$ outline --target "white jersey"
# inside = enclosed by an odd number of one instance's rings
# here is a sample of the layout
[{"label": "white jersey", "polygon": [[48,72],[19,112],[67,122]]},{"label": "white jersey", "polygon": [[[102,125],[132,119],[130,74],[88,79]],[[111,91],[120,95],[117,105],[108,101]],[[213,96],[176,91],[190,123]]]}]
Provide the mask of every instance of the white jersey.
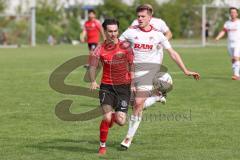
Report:
[{"label": "white jersey", "polygon": [[[159,30],[160,32],[165,33],[170,30],[169,29],[169,28],[166,24],[162,19],[153,17],[152,19],[151,17],[150,23],[153,27]],[[135,26],[138,25],[138,22],[136,18],[132,23],[131,26]]]},{"label": "white jersey", "polygon": [[162,48],[163,47],[166,49],[171,48],[171,46],[168,40],[163,34],[162,32],[152,27],[150,31],[145,31],[141,29],[137,26],[131,26],[121,35],[119,39],[123,41],[123,40],[127,40],[131,43],[134,54],[134,63],[152,63],[161,64],[162,62],[163,53]]},{"label": "white jersey", "polygon": [[238,18],[236,21],[232,21],[230,20],[225,22],[224,26],[224,30],[227,32],[228,36],[228,46],[231,47],[239,47],[240,45],[240,21]]}]

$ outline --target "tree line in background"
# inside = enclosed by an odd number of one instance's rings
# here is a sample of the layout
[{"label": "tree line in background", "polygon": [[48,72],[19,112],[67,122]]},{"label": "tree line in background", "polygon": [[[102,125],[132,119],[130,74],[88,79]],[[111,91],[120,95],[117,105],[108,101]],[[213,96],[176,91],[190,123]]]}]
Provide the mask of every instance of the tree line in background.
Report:
[{"label": "tree line in background", "polygon": [[[200,32],[194,35],[200,36],[201,30],[201,5],[204,3],[211,3],[213,0],[169,0],[167,3],[159,4],[154,0],[135,0],[132,6],[128,6],[120,0],[104,0],[104,5],[96,6],[95,10],[97,11],[98,19],[100,16],[103,18],[113,17],[119,20],[120,24],[120,30],[121,32],[127,28],[136,17],[135,8],[140,4],[148,3],[152,5],[154,9],[154,16],[159,17],[166,21],[167,24],[170,28],[173,33],[174,38],[180,38],[191,36],[190,31],[195,32]],[[61,43],[69,43],[73,40],[78,40],[82,29],[80,24],[84,17],[84,11],[80,4],[66,8],[59,5],[58,0],[52,0],[50,4],[48,0],[38,0],[36,8],[36,19],[37,43],[47,43],[47,39],[50,34]],[[4,0],[0,0],[0,12],[4,10],[5,5]]]}]

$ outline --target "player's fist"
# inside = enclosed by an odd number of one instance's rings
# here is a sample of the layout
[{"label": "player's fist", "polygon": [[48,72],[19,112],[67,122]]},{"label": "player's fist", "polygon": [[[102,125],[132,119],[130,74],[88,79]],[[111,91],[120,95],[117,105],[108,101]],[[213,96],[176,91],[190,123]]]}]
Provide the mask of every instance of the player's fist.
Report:
[{"label": "player's fist", "polygon": [[199,80],[200,78],[200,74],[196,72],[188,71],[187,72],[186,70],[185,75],[190,76],[194,76],[192,77],[196,80]]},{"label": "player's fist", "polygon": [[90,86],[90,90],[94,90],[100,87],[99,86],[95,81],[93,82],[91,82]]}]

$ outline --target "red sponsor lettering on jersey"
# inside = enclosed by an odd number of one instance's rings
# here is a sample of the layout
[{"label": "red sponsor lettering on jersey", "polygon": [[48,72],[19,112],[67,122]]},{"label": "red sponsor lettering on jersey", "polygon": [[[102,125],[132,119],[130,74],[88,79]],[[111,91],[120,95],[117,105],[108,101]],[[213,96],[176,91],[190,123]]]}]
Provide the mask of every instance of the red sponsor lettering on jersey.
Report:
[{"label": "red sponsor lettering on jersey", "polygon": [[134,49],[145,49],[152,50],[153,49],[153,45],[145,44],[141,44],[135,43],[134,45]]}]

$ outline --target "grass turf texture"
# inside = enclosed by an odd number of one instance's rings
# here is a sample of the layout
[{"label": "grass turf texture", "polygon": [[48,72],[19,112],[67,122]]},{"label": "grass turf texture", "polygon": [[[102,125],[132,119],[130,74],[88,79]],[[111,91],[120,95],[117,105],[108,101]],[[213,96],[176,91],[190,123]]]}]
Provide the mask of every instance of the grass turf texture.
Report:
[{"label": "grass turf texture", "polygon": [[[128,125],[122,127],[114,126],[110,131],[107,144],[108,148],[107,155],[99,158],[97,155],[97,151],[99,143],[99,128],[100,118],[84,122],[68,122],[60,120],[56,117],[54,112],[55,106],[58,102],[66,98],[74,100],[71,110],[75,113],[90,110],[98,105],[98,99],[89,98],[80,96],[64,95],[53,90],[49,86],[48,80],[51,73],[56,67],[68,60],[81,54],[87,54],[87,50],[86,46],[58,46],[54,47],[44,46],[34,48],[0,49],[0,68],[1,72],[0,85],[1,90],[0,95],[1,99],[0,108],[0,160],[43,160],[51,160],[55,159],[59,160],[88,159],[120,159],[129,160],[136,159],[143,160],[147,159],[192,160],[206,160],[210,159],[225,160],[227,159],[236,160],[240,157],[240,141],[239,137],[240,129],[240,115],[239,104],[240,82],[231,80],[231,65],[225,47],[216,48],[212,47],[208,48],[194,48],[176,49],[180,52],[185,63],[188,67],[201,73],[202,79],[198,82],[188,77],[184,76],[175,64],[165,54],[164,64],[168,67],[174,82],[174,88],[168,96],[167,104],[164,106],[158,103],[144,112],[146,116],[139,129],[132,145],[130,149],[126,151],[121,151],[119,146],[127,131]],[[81,81],[85,70],[82,68],[78,68],[67,78],[66,83],[74,85],[87,85]]]}]

